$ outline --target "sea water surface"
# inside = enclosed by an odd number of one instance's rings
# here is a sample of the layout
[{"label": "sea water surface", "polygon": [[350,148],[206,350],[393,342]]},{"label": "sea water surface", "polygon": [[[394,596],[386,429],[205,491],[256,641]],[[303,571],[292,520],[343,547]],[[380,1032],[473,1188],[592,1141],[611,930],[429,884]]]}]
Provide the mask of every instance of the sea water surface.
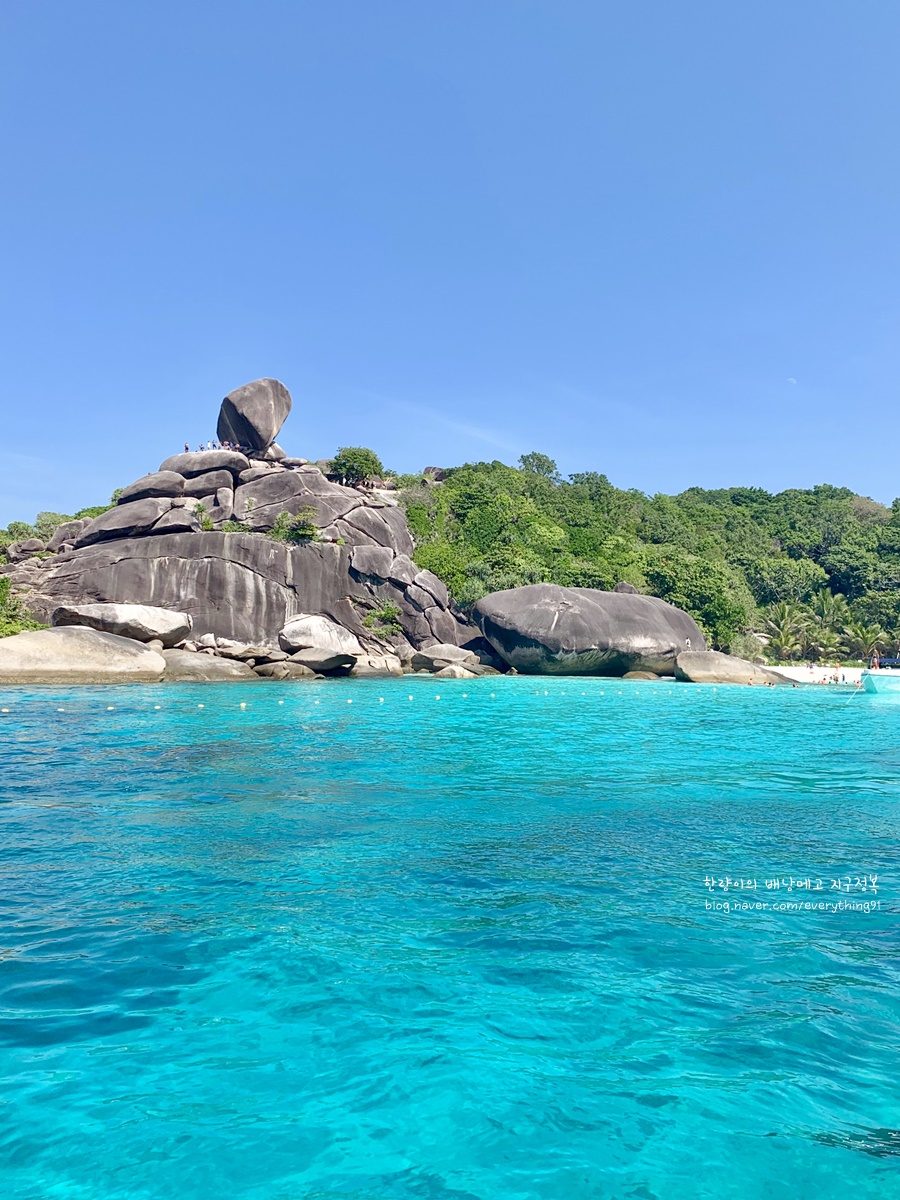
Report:
[{"label": "sea water surface", "polygon": [[[413,679],[0,691],[0,1193],[9,1200],[204,1200],[208,1198],[410,1200],[859,1200],[900,1196],[900,942],[897,923],[900,706],[838,688],[751,689],[592,679],[491,678],[468,682]],[[775,906],[830,903],[829,911]]]}]

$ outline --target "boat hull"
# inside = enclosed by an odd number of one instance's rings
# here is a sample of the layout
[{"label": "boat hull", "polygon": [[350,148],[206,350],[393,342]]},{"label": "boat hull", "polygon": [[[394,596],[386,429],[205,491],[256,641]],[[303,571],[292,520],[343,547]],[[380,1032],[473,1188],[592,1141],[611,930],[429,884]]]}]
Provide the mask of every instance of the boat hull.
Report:
[{"label": "boat hull", "polygon": [[894,694],[900,697],[900,670],[868,670],[862,672],[861,681],[866,691],[875,694]]}]

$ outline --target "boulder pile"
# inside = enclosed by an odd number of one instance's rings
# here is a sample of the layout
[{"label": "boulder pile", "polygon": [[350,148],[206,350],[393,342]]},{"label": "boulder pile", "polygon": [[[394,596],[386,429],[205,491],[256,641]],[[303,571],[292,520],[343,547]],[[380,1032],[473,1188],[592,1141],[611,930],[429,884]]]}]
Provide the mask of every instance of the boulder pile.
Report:
[{"label": "boulder pile", "polygon": [[321,614],[300,614],[290,620],[274,643],[244,643],[207,633],[193,637],[190,615],[144,605],[93,604],[61,607],[52,614],[53,627],[0,639],[0,683],[68,683],[256,680],[308,680],[342,676],[390,677],[417,672],[448,678],[470,678],[498,672],[481,661],[477,652],[452,645],[433,645],[425,653],[408,646],[393,653],[384,646],[379,653],[368,653],[346,629]]},{"label": "boulder pile", "polygon": [[194,632],[249,645],[260,643],[277,647],[281,630],[299,614],[318,614],[349,633],[357,666],[367,657],[381,658],[389,649],[402,659],[420,647],[435,643],[461,645],[478,633],[452,605],[442,580],[412,562],[413,543],[395,491],[338,485],[305,459],[288,457],[274,441],[292,405],[289,390],[276,380],[261,379],[237,389],[222,401],[218,429],[224,448],[174,454],[123,490],[116,505],[96,518],[67,522],[46,545],[35,539],[9,549],[11,588],[38,620],[48,621],[59,608],[80,609],[93,604],[136,604],[187,613]]}]

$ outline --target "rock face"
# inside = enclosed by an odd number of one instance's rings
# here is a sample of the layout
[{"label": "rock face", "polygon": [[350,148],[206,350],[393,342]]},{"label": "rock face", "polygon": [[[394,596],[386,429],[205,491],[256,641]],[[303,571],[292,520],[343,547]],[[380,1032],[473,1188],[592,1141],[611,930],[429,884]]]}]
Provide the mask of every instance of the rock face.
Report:
[{"label": "rock face", "polygon": [[587,674],[620,676],[629,671],[640,670],[669,675],[674,673],[676,657],[686,649],[705,649],[705,639],[695,622],[686,613],[656,598],[634,594],[565,587],[544,583],[494,593],[477,602],[474,614],[484,636],[507,663],[523,674]]},{"label": "rock face", "polygon": [[679,653],[676,664],[675,673],[678,679],[695,683],[736,684],[789,684],[793,682],[774,671],[763,668],[745,660],[715,651],[691,652]]},{"label": "rock face", "polygon": [[399,624],[412,647],[440,641],[466,642],[477,632],[450,611],[435,604],[423,613],[407,600],[405,589],[395,582],[357,579],[349,566],[350,548],[327,542],[292,546],[260,535],[213,532],[188,532],[124,538],[91,545],[47,562],[46,568],[30,577],[26,603],[39,619],[48,621],[55,608],[90,603],[139,603],[189,614],[196,636],[207,633],[245,643],[260,641],[274,645],[291,617],[318,613],[352,633],[360,644],[376,650],[379,642],[362,622],[371,611],[388,602],[400,610]]},{"label": "rock face", "polygon": [[[217,437],[222,441],[228,441],[261,453],[267,451],[271,447],[292,407],[291,397],[286,387],[277,380],[264,378],[242,386],[229,393],[222,402],[217,428]],[[284,452],[278,448],[280,456],[284,458]]]},{"label": "rock face", "polygon": [[193,620],[186,614],[144,605],[100,603],[59,607],[52,613],[51,622],[54,627],[73,626],[83,626],[145,643],[158,639],[166,649],[172,647],[189,636]]},{"label": "rock face", "polygon": [[59,628],[24,632],[0,640],[0,683],[107,683],[153,681],[160,678],[166,666],[164,656],[130,639],[84,627],[67,626]]}]

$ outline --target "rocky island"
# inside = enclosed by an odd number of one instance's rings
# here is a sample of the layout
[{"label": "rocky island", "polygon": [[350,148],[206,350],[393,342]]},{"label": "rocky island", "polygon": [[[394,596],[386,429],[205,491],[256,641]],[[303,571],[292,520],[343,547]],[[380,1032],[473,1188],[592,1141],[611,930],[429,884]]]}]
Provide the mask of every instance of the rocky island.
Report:
[{"label": "rocky island", "polygon": [[230,392],[220,404],[217,448],[175,454],[118,493],[116,504],[95,516],[64,522],[46,542],[29,538],[7,547],[6,586],[37,622],[49,625],[0,639],[0,683],[124,680],[303,679],[326,675],[394,675],[416,670],[459,679],[500,672],[732,679],[741,682],[771,682],[771,673],[725,655],[708,656],[702,631],[690,615],[623,582],[613,591],[542,583],[489,594],[465,611],[455,604],[441,578],[414,562],[415,545],[396,491],[382,482],[340,480],[306,459],[288,456],[276,440],[293,406],[288,388],[275,379],[259,379]]}]

